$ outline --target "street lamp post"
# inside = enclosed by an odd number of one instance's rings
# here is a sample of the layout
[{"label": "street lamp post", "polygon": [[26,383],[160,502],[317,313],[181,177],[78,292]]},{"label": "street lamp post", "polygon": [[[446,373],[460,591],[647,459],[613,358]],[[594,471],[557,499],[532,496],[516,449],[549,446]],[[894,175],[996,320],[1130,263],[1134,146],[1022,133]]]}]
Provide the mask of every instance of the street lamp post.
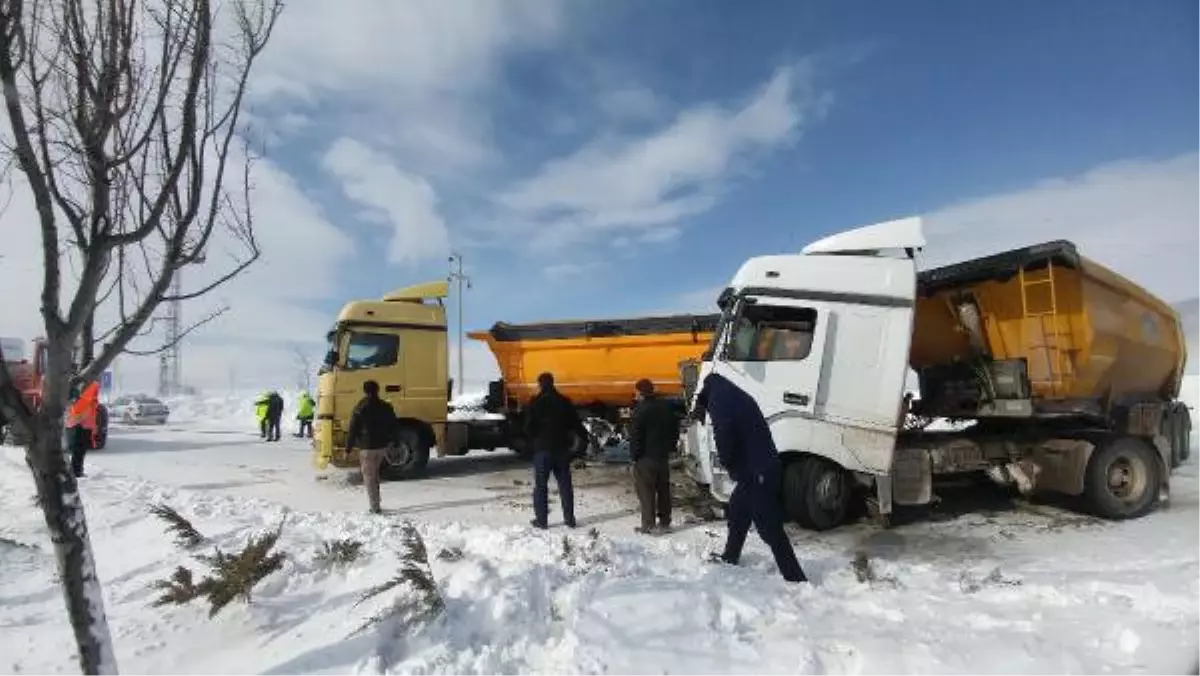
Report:
[{"label": "street lamp post", "polygon": [[448,281],[452,283],[457,281],[458,289],[457,298],[458,344],[457,392],[460,397],[463,393],[463,379],[464,375],[463,350],[464,331],[463,326],[463,310],[464,300],[463,287],[465,283],[467,289],[471,288],[470,278],[463,273],[463,258],[460,253],[452,252],[448,259],[450,266]]}]

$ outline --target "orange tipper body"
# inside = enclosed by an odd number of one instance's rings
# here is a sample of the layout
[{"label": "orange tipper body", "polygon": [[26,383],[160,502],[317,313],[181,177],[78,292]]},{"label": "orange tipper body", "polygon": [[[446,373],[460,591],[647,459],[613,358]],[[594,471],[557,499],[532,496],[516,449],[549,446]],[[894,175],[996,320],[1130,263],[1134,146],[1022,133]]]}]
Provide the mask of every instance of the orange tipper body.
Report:
[{"label": "orange tipper body", "polygon": [[925,272],[920,275],[910,362],[917,371],[946,364],[967,363],[981,354],[992,360],[1012,360],[1024,362],[1035,410],[1070,411],[1086,403],[1099,408],[1122,402],[1172,400],[1178,396],[1187,356],[1186,341],[1179,315],[1169,305],[1130,280],[1078,254],[1073,243],[1058,241],[1003,253]]},{"label": "orange tipper body", "polygon": [[699,358],[710,344],[720,315],[680,315],[623,319],[553,322],[533,324],[496,323],[489,331],[468,333],[472,339],[486,342],[494,355],[503,381],[506,397],[524,405],[537,391],[536,377],[544,371],[554,374],[556,387],[578,405],[628,406],[632,401],[635,383],[641,378],[649,378],[663,396],[678,396],[683,390],[679,368],[682,361]]}]

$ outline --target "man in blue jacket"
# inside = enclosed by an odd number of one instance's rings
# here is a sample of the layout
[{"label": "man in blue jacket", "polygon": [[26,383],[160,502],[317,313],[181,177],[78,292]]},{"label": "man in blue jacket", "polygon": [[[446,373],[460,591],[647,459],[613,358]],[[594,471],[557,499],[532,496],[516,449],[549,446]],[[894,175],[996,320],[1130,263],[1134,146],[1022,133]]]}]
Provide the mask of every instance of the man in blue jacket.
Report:
[{"label": "man in blue jacket", "polygon": [[780,573],[789,582],[803,582],[807,580],[783,527],[783,512],[781,502],[781,464],[770,429],[756,401],[747,393],[722,376],[711,373],[706,379],[696,401],[697,412],[707,412],[721,464],[736,483],[727,507],[728,532],[725,547],[719,559],[734,566],[738,563],[750,525],[754,525],[759,536],[771,549]]}]

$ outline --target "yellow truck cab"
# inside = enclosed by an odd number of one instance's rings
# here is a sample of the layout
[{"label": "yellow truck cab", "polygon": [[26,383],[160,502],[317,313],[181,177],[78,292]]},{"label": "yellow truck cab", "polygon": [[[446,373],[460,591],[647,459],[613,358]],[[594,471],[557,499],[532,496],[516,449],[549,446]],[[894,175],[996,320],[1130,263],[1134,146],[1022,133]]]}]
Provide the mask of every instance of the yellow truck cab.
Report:
[{"label": "yellow truck cab", "polygon": [[400,424],[400,442],[385,455],[384,471],[395,478],[408,478],[421,472],[428,461],[430,448],[439,444],[444,434],[449,390],[444,299],[448,296],[448,283],[444,280],[424,283],[393,291],[380,299],[351,301],[342,308],[328,337],[329,347],[318,377],[318,397],[313,440],[315,465],[322,469],[331,464],[337,467],[357,466],[357,451],[345,452],[346,436],[351,415],[363,395],[362,385],[370,379],[379,383],[381,396],[395,408]]}]

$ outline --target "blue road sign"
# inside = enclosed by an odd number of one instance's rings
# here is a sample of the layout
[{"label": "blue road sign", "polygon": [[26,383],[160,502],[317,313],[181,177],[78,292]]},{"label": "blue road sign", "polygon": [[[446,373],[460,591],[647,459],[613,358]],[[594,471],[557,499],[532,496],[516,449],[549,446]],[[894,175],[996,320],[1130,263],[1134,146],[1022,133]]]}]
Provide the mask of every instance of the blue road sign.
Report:
[{"label": "blue road sign", "polygon": [[102,392],[111,392],[113,385],[113,376],[112,371],[107,370],[102,373],[100,379],[100,388]]}]

